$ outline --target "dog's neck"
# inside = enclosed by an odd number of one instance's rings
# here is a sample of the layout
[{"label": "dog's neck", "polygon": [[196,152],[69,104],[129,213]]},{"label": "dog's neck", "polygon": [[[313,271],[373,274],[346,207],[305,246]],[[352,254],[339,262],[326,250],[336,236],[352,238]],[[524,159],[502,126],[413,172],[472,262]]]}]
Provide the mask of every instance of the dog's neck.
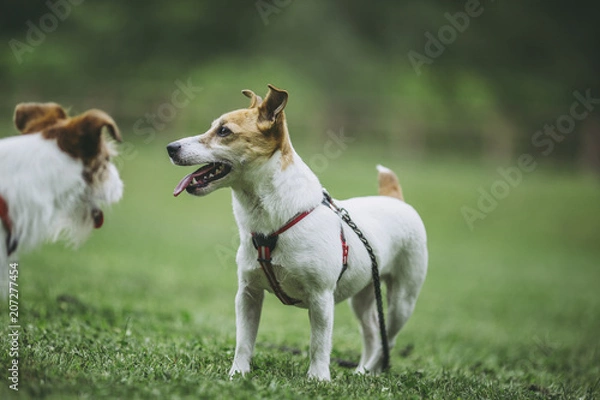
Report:
[{"label": "dog's neck", "polygon": [[269,233],[278,229],[296,214],[314,208],[322,201],[322,187],[317,177],[290,146],[292,162],[283,169],[281,150],[276,151],[266,163],[257,168],[244,171],[243,177],[237,184],[232,185],[234,212],[240,230],[258,232]]}]

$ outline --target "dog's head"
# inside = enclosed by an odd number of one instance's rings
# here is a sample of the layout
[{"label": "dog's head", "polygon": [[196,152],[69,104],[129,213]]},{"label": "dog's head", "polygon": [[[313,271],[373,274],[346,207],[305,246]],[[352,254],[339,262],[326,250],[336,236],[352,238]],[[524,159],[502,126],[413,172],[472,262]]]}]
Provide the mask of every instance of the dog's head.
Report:
[{"label": "dog's head", "polygon": [[121,198],[123,184],[111,159],[116,153],[112,145],[103,138],[102,132],[105,128],[112,138],[118,142],[123,141],[115,121],[103,111],[93,109],[75,117],[69,117],[64,109],[56,103],[22,103],[15,106],[14,121],[17,128],[22,134],[40,134],[44,139],[55,142],[61,151],[82,164],[82,178],[86,185],[86,189],[82,199],[89,212],[85,219],[91,218],[95,227],[99,228],[103,222],[103,214],[98,205],[113,203]]},{"label": "dog's head", "polygon": [[250,170],[255,170],[272,158],[279,151],[281,155],[281,168],[285,169],[292,159],[292,152],[286,125],[284,110],[288,97],[288,93],[268,84],[269,90],[264,100],[249,90],[242,90],[243,94],[252,100],[249,107],[224,114],[214,121],[208,131],[200,135],[182,139],[169,144],[166,149],[174,165],[185,166],[204,165],[200,168],[183,178],[174,191],[175,197],[185,190],[190,194],[202,196],[222,187],[230,186]]}]

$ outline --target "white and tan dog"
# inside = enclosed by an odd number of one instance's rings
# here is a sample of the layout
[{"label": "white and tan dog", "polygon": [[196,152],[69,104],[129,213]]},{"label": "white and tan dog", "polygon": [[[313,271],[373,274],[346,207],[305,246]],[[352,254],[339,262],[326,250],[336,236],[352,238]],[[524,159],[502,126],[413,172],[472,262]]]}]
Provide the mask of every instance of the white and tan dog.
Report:
[{"label": "white and tan dog", "polygon": [[[330,380],[329,362],[332,345],[334,305],[347,298],[360,322],[363,339],[363,349],[357,372],[379,372],[382,367],[382,347],[380,342],[369,254],[356,234],[328,207],[322,206],[323,190],[317,178],[294,150],[290,141],[284,111],[289,94],[270,85],[265,101],[250,91],[242,92],[252,100],[249,108],[226,113],[213,122],[209,130],[204,134],[179,140],[168,145],[167,150],[173,163],[180,166],[205,165],[185,177],[175,189],[175,196],[185,190],[190,194],[202,196],[222,187],[232,187],[233,205],[241,242],[237,255],[239,289],[236,296],[236,349],[230,375],[248,373],[257,334],[265,290],[273,292],[281,299],[287,296],[297,307],[308,308],[311,330],[309,377],[324,380]],[[382,281],[386,283],[388,304],[387,327],[390,349],[394,344],[398,333],[412,313],[427,271],[426,231],[417,212],[402,200],[400,187],[392,171],[379,166],[380,196],[354,198],[336,203],[344,207],[372,245],[379,263]],[[260,233],[267,235],[285,227],[272,251],[272,272],[268,273],[258,260],[252,238]],[[348,269],[343,273],[343,246],[340,242],[341,228],[349,246]],[[296,216],[294,224],[287,224]]]},{"label": "white and tan dog", "polygon": [[123,185],[116,168],[109,159],[116,154],[111,143],[107,143],[102,136],[102,130],[105,126],[114,140],[121,141],[119,130],[111,117],[101,110],[90,110],[76,117],[68,117],[64,109],[55,103],[21,103],[15,108],[14,123],[22,135],[0,139],[0,247],[0,267],[2,290],[6,291],[9,260],[15,260],[17,252],[31,249],[44,241],[54,241],[63,238],[76,245],[84,241],[93,229],[103,225],[102,205],[116,202],[122,197]]}]

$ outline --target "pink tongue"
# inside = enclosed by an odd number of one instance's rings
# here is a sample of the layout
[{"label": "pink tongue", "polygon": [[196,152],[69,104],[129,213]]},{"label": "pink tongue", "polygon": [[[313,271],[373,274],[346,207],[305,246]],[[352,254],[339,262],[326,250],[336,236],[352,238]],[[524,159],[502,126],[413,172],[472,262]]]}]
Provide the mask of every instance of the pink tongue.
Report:
[{"label": "pink tongue", "polygon": [[195,173],[191,173],[182,179],[174,190],[173,195],[176,197],[183,192],[192,181]]}]

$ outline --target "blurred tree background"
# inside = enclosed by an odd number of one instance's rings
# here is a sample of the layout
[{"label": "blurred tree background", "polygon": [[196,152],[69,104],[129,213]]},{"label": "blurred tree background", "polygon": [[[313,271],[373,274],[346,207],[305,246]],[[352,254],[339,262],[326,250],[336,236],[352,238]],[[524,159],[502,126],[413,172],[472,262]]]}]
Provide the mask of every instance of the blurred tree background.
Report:
[{"label": "blurred tree background", "polygon": [[[469,156],[478,161],[508,162],[523,152],[535,152],[531,142],[533,134],[569,111],[576,91],[599,97],[598,74],[600,67],[600,30],[593,2],[515,2],[487,0],[440,1],[286,0],[219,1],[179,0],[110,1],[52,0],[44,1],[3,1],[0,17],[0,40],[5,45],[0,54],[0,105],[7,123],[17,101],[58,101],[78,112],[90,107],[103,108],[115,117],[128,141],[151,141],[159,134],[162,144],[174,137],[203,132],[211,120],[223,112],[247,104],[238,92],[247,87],[263,95],[269,82],[290,91],[288,114],[294,140],[321,140],[328,129],[343,129],[350,136],[381,144],[406,157],[448,155]],[[600,170],[600,122],[596,111],[576,126],[546,159],[554,163]],[[172,95],[183,83],[196,87],[188,106],[174,110],[160,105],[172,102]]]}]

